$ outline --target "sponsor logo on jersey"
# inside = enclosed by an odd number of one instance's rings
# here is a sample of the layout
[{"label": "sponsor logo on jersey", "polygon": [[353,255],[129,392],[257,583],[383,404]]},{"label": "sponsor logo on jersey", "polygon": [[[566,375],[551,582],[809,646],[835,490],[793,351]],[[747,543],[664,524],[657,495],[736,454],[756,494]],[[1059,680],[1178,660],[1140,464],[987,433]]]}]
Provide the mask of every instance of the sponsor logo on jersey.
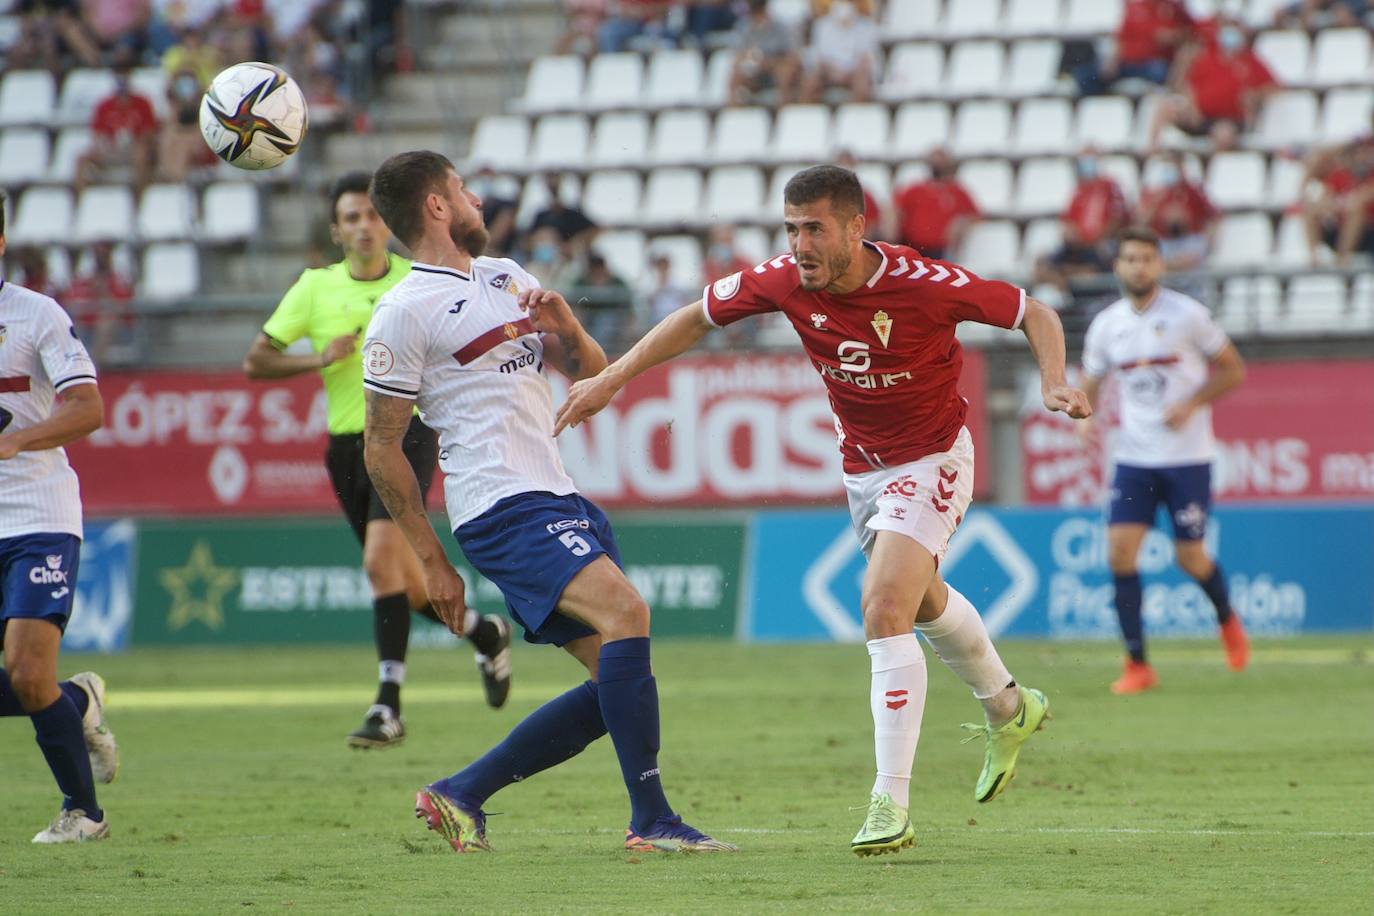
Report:
[{"label": "sponsor logo on jersey", "polygon": [[912,498],[916,496],[919,488],[917,481],[911,475],[904,475],[887,484],[882,492],[882,496],[890,497]]},{"label": "sponsor logo on jersey", "polygon": [[[539,361],[538,352],[526,341],[519,342],[526,352],[517,357],[507,360],[500,365],[499,372],[508,374],[529,366],[536,365]],[[513,329],[511,325],[507,325],[507,329]]]},{"label": "sponsor logo on jersey", "polygon": [[517,282],[507,273],[502,273],[497,275],[488,281],[490,286],[496,289],[510,293],[512,295],[518,295],[521,289]]},{"label": "sponsor logo on jersey", "polygon": [[878,310],[874,314],[871,322],[872,326],[877,334],[882,346],[887,347],[892,329],[894,323],[886,312],[882,310]]},{"label": "sponsor logo on jersey", "polygon": [[827,365],[819,361],[812,362],[824,378],[866,389],[883,389],[897,387],[905,381],[911,380],[912,376],[910,372],[885,373],[868,373],[861,371],[852,371]]},{"label": "sponsor logo on jersey", "polygon": [[741,287],[742,279],[742,272],[736,272],[716,281],[712,288],[714,296],[719,300],[727,300],[735,296]]},{"label": "sponsor logo on jersey", "polygon": [[460,299],[448,310],[449,314],[458,314],[462,308],[467,303],[468,299]]},{"label": "sponsor logo on jersey", "polygon": [[814,327],[819,330],[823,328],[824,324],[828,321],[828,316],[822,313],[813,313],[810,314],[810,319]]},{"label": "sponsor logo on jersey", "polygon": [[373,375],[380,376],[385,376],[391,372],[394,367],[394,357],[391,350],[383,343],[379,341],[372,341],[367,347],[365,357],[367,371]]},{"label": "sponsor logo on jersey", "polygon": [[46,566],[33,566],[29,572],[29,579],[31,583],[38,585],[68,585],[68,573],[61,569],[63,559],[62,555],[49,555],[45,557]]},{"label": "sponsor logo on jersey", "polygon": [[565,519],[546,524],[546,531],[551,534],[555,534],[562,531],[573,528],[579,528],[585,530],[590,529],[590,523],[588,519]]}]

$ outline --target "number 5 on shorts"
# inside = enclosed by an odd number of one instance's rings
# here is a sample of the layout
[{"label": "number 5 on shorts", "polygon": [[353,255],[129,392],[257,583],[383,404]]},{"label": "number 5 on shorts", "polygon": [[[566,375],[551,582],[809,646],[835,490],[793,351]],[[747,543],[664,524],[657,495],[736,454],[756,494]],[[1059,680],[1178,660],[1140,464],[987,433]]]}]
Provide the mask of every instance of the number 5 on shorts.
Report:
[{"label": "number 5 on shorts", "polygon": [[559,539],[571,552],[575,556],[581,557],[587,555],[591,550],[590,546],[586,540],[580,535],[574,531],[569,530],[564,532],[559,535]]}]

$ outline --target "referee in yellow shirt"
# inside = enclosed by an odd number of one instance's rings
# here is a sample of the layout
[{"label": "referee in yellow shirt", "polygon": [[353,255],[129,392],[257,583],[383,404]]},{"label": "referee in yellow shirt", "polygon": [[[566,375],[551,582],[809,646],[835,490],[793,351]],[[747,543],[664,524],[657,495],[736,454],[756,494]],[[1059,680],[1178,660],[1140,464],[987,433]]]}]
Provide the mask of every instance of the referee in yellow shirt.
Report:
[{"label": "referee in yellow shirt", "polygon": [[[348,736],[349,746],[374,749],[399,744],[406,736],[399,706],[412,611],[439,621],[427,598],[420,564],[371,485],[363,460],[364,403],[361,356],[357,348],[378,299],[409,272],[410,262],[388,250],[391,235],[367,196],[371,174],[357,171],[339,178],[331,193],[331,239],[343,249],[344,259],[328,267],[306,270],[286,294],[249,349],[243,368],[250,379],[277,379],[312,371],[320,371],[327,398],[329,443],[325,458],[333,487],[346,517],[363,548],[363,565],[373,593],[375,640],[379,658],[380,684],[376,702],[368,709],[363,724]],[[510,626],[500,615],[481,616],[468,610],[463,634],[474,646],[489,706],[500,707],[508,697],[510,682]],[[403,447],[426,497],[435,473],[438,448],[435,434],[415,415]],[[290,344],[308,336],[313,353],[297,355],[283,352]]]}]

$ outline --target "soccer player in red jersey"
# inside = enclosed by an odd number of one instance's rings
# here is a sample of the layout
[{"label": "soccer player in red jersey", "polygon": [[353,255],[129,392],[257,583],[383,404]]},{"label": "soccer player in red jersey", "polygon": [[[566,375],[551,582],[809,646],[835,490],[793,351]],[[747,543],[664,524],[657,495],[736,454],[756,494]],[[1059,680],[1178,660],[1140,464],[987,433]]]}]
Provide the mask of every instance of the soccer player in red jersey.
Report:
[{"label": "soccer player in red jersey", "polygon": [[863,192],[855,173],[835,166],[816,166],[797,173],[784,188],[785,222],[791,252],[713,283],[700,301],[671,314],[601,374],[575,384],[556,419],[555,434],[598,413],[631,378],[688,350],[711,330],[752,315],[781,311],[792,324],[827,387],[835,416],[852,519],[868,564],[861,601],[872,675],[871,695],[878,772],[864,824],[850,846],[858,855],[871,855],[910,846],[915,838],[908,814],[910,780],[927,685],[924,655],[912,628],[921,632],[942,661],[971,688],[986,712],[986,725],[969,726],[986,737],[985,764],[974,793],[980,803],[996,798],[1011,778],[1020,748],[1048,716],[1044,694],[1018,685],[1001,661],[974,606],[939,576],[938,562],[972,500],[974,453],[964,422],[967,404],[956,391],[963,356],[954,328],[965,319],[1023,332],[1040,366],[1045,406],[1077,418],[1092,413],[1084,393],[1066,384],[1063,330],[1055,313],[1011,284],[982,279],[952,263],[927,259],[910,247],[864,240]]}]

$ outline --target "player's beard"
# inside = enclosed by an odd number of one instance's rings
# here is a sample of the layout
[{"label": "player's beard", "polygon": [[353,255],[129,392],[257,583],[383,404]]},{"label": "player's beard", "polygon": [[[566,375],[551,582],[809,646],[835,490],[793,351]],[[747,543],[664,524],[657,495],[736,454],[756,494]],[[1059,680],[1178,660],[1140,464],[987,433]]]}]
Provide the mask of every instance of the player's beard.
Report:
[{"label": "player's beard", "polygon": [[801,279],[801,285],[806,291],[817,292],[824,289],[844,274],[852,264],[852,256],[847,248],[839,251],[823,262],[828,271],[828,275],[814,280]]},{"label": "player's beard", "polygon": [[1156,282],[1152,281],[1134,284],[1123,279],[1121,282],[1123,288],[1127,294],[1134,298],[1139,299],[1147,298],[1152,295],[1157,286]]},{"label": "player's beard", "polygon": [[465,227],[455,221],[450,223],[450,236],[455,245],[475,258],[482,255],[490,237],[488,230],[480,222],[477,226]]}]

